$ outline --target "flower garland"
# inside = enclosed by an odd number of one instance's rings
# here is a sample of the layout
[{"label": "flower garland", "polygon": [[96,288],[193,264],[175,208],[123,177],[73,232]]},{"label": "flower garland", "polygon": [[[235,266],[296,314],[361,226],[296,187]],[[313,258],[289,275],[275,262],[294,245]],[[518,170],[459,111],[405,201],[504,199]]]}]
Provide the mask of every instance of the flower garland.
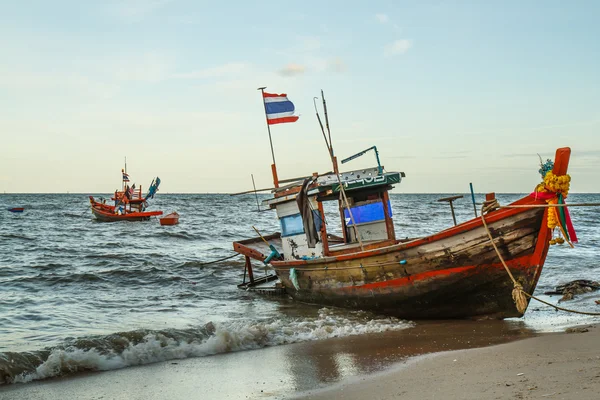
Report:
[{"label": "flower garland", "polygon": [[[571,177],[567,174],[559,176],[555,175],[552,171],[553,167],[553,162],[547,159],[546,163],[541,163],[541,167],[539,171],[543,178],[543,182],[537,185],[532,196],[545,200],[549,204],[565,204],[564,199],[567,198],[570,187]],[[549,207],[547,214],[547,227],[552,230],[552,238],[549,243],[552,245],[557,244],[563,244],[566,240],[572,247],[572,242],[577,242],[576,236],[568,211],[565,207]],[[555,227],[559,227],[557,238],[554,238]]]}]

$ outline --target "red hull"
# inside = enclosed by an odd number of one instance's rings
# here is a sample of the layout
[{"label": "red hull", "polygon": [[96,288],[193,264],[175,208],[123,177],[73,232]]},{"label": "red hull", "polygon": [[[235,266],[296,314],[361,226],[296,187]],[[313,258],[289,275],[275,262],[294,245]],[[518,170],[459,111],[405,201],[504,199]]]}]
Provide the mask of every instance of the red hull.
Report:
[{"label": "red hull", "polygon": [[131,212],[126,212],[123,214],[116,214],[114,206],[96,202],[90,195],[91,211],[98,221],[103,222],[130,221],[140,221],[149,220],[153,216],[159,216],[163,214],[163,211]]},{"label": "red hull", "polygon": [[179,218],[179,214],[175,212],[168,214],[163,217],[159,219],[160,223],[160,225],[174,225],[178,224]]}]

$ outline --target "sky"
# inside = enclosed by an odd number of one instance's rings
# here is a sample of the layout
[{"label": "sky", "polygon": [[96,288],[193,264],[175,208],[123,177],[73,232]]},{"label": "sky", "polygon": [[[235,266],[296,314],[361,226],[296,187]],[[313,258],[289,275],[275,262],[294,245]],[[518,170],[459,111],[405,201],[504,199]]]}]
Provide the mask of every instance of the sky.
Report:
[{"label": "sky", "polygon": [[[161,177],[161,193],[231,193],[252,189],[251,173],[258,188],[272,187],[271,152],[259,86],[272,93],[287,93],[300,117],[297,122],[270,127],[280,180],[329,171],[331,166],[312,100],[325,92],[334,151],[340,160],[375,145],[386,171],[402,171],[407,175],[394,193],[466,193],[471,181],[476,192],[530,192],[540,180],[538,156],[552,158],[557,147],[571,147],[571,192],[600,192],[600,23],[600,1],[368,1],[257,1],[131,0],[109,1],[0,1],[0,193],[108,193],[120,187],[124,158],[133,181],[146,189],[155,175]],[[341,166],[343,171],[377,165],[373,152]]]}]

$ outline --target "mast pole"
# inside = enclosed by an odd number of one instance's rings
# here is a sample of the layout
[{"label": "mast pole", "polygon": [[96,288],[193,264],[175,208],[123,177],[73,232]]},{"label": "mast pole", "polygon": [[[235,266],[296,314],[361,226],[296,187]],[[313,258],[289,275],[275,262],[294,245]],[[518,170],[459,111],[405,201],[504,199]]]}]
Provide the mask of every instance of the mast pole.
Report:
[{"label": "mast pole", "polygon": [[[342,203],[345,203],[345,206],[349,214],[352,223],[352,227],[356,237],[359,243],[361,251],[364,251],[364,246],[356,225],[356,223],[346,195],[343,183],[341,179],[337,162],[337,159],[334,155],[331,139],[331,135],[329,127],[328,118],[326,108],[326,102],[323,94],[323,90],[321,90],[322,97],[327,130],[328,130],[329,142],[328,142],[326,137],[325,140],[328,145],[328,148],[331,160],[339,185]],[[322,126],[318,112],[315,104],[315,108],[319,122],[323,131],[323,135],[325,138],[325,133]],[[345,232],[344,235],[345,238]]]},{"label": "mast pole", "polygon": [[273,176],[273,180],[275,188],[279,188],[279,183],[277,173],[276,164],[273,147],[271,134],[270,129],[269,121],[268,120],[266,104],[264,100],[264,89],[266,89],[266,87],[261,87],[256,90],[261,90],[263,104],[265,113],[265,117],[268,130],[269,139],[272,156],[273,163],[271,167]]},{"label": "mast pole", "polygon": [[[125,183],[124,176],[126,176],[122,174],[122,191],[126,190],[125,189]],[[126,159],[126,155],[124,158],[124,173],[127,174],[127,168]]]},{"label": "mast pole", "polygon": [[331,138],[331,134],[329,125],[327,109],[326,105],[326,101],[324,97],[324,93],[322,89],[321,90],[322,100],[323,104],[325,120],[329,138],[329,148],[331,155],[331,157],[334,157],[333,147]]}]

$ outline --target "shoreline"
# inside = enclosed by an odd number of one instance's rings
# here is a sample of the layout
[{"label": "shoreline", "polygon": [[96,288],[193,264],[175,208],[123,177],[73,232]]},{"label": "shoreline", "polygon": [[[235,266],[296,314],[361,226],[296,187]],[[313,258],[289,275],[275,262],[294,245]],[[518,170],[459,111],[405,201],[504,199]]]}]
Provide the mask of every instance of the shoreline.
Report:
[{"label": "shoreline", "polygon": [[0,386],[0,398],[13,400],[78,398],[83,399],[165,399],[192,399],[201,390],[204,398],[251,399],[283,399],[327,389],[332,384],[336,387],[350,385],[353,379],[369,381],[408,361],[431,357],[450,351],[491,346],[547,334],[530,329],[523,321],[509,321],[487,320],[479,321],[457,320],[453,321],[421,321],[404,330],[351,336],[261,348],[256,350],[231,352],[204,357],[179,359],[101,372],[92,372],[27,383]]},{"label": "shoreline", "polygon": [[508,343],[477,348],[434,353],[414,357],[379,373],[355,377],[324,388],[302,392],[291,398],[299,400],[322,400],[334,398],[353,400],[369,398],[388,399],[400,397],[426,399],[532,399],[536,398],[592,400],[600,397],[600,329],[598,325],[587,324],[567,329],[563,332],[549,333]]}]

